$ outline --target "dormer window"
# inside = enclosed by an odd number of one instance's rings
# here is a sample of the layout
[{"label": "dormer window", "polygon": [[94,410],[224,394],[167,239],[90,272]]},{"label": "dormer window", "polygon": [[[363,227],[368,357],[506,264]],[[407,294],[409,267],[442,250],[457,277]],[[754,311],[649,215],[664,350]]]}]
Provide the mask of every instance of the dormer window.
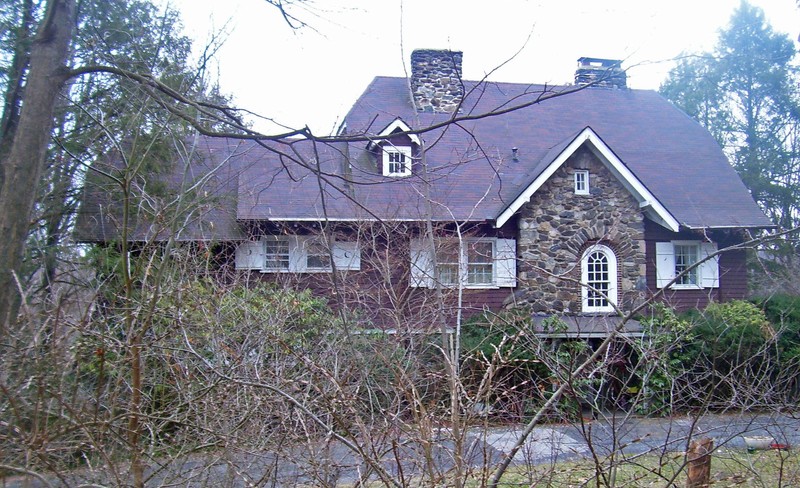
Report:
[{"label": "dormer window", "polygon": [[415,134],[406,134],[412,129],[398,117],[382,130],[375,139],[370,141],[367,145],[367,150],[376,156],[377,169],[383,176],[392,177],[406,177],[411,175],[413,170],[412,156],[414,147],[421,148],[421,142],[419,136]]},{"label": "dormer window", "polygon": [[402,147],[390,146],[383,148],[383,175],[393,177],[402,177],[411,175],[411,147]]}]

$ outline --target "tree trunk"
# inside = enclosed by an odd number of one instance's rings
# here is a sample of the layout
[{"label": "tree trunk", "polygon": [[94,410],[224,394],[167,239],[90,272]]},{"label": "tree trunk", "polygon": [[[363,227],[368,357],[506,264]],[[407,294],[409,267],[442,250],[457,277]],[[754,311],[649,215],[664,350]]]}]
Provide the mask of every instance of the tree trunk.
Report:
[{"label": "tree trunk", "polygon": [[[30,43],[34,26],[33,11],[33,0],[24,0],[21,6],[22,23],[17,29],[15,35],[15,45],[13,58],[7,76],[8,82],[4,99],[2,113],[0,120],[0,161],[2,161],[10,145],[17,126],[24,88],[25,74],[29,66],[30,56]],[[2,165],[0,165],[0,185],[2,185]]]},{"label": "tree trunk", "polygon": [[713,440],[709,438],[704,438],[697,441],[692,442],[687,453],[688,469],[688,475],[686,488],[699,488],[708,487],[710,483],[711,455],[713,448]]},{"label": "tree trunk", "polygon": [[20,268],[32,209],[45,161],[49,138],[52,129],[55,102],[68,73],[65,63],[75,20],[75,0],[50,0],[36,38],[31,47],[31,64],[25,88],[24,99],[17,127],[7,156],[2,162],[4,176],[0,193],[0,258],[0,333],[15,320],[20,304],[20,296],[14,275]]}]

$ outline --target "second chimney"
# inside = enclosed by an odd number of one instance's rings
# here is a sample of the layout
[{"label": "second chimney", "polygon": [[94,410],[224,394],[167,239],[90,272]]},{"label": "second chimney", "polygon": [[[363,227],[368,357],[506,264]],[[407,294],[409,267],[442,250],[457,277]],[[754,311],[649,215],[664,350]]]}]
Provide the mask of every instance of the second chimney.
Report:
[{"label": "second chimney", "polygon": [[621,60],[582,57],[578,59],[578,67],[575,73],[575,81],[576,85],[583,86],[590,85],[599,87],[616,88],[627,88],[627,77],[626,73],[621,67]]},{"label": "second chimney", "polygon": [[446,113],[453,113],[458,107],[464,98],[464,89],[462,81],[462,61],[463,53],[459,51],[421,49],[412,51],[411,58],[411,89],[417,110],[421,112]]}]

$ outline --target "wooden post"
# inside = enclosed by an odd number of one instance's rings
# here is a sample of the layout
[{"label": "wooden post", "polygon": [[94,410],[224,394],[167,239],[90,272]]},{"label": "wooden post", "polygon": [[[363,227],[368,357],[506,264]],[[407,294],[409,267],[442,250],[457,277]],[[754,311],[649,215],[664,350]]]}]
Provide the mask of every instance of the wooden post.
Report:
[{"label": "wooden post", "polygon": [[709,438],[702,438],[702,439],[692,442],[687,453],[688,473],[686,488],[701,488],[708,487],[710,483],[711,463],[711,454],[713,450],[713,440]]}]

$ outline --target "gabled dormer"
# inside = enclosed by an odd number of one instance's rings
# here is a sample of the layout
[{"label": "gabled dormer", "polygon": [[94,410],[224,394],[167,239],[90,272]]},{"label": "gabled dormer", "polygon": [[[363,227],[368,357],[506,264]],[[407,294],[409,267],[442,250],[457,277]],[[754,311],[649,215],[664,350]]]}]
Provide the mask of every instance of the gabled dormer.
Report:
[{"label": "gabled dormer", "polygon": [[406,134],[412,129],[398,117],[378,134],[377,138],[368,144],[368,150],[376,155],[377,170],[385,177],[403,177],[412,176],[414,169],[414,162],[420,143],[419,137],[415,134]]}]

